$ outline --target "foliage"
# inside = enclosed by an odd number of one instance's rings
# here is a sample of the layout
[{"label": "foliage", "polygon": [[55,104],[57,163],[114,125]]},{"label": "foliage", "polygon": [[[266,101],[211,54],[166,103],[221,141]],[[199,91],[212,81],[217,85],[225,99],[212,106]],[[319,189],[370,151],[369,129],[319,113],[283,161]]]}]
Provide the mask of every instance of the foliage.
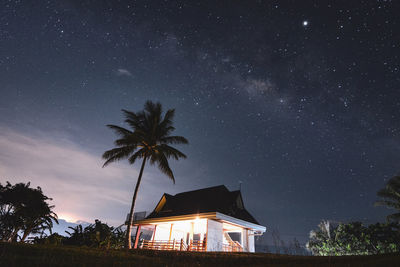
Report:
[{"label": "foliage", "polygon": [[139,159],[143,159],[138,179],[136,184],[131,206],[128,224],[128,229],[125,240],[127,249],[131,247],[131,227],[133,223],[133,215],[136,198],[146,161],[149,161],[151,165],[156,164],[160,170],[170,178],[175,184],[175,179],[168,162],[171,157],[177,160],[181,158],[186,158],[186,155],[170,145],[177,144],[188,144],[187,139],[181,136],[170,136],[175,129],[173,126],[173,121],[175,110],[171,109],[167,110],[164,117],[161,104],[147,101],[143,111],[134,112],[123,110],[125,117],[125,122],[131,129],[129,130],[116,125],[107,125],[120,137],[114,142],[117,147],[104,152],[103,157],[106,160],[103,167],[111,163],[124,159],[128,159],[129,163],[133,164]]},{"label": "foliage", "polygon": [[68,227],[72,230],[71,232],[67,231],[66,232],[70,236],[64,240],[65,245],[85,246],[99,248],[122,248],[123,243],[124,233],[121,229],[108,226],[106,223],[103,223],[99,220],[95,220],[95,223],[88,226],[83,229],[81,224],[75,227]]},{"label": "foliage", "polygon": [[366,255],[386,253],[399,252],[400,250],[400,233],[397,229],[398,225],[394,223],[389,224],[380,223],[372,224],[367,227],[360,222],[354,222],[345,224],[341,223],[337,225],[333,225],[328,221],[322,221],[318,226],[319,230],[314,230],[310,232],[310,239],[306,247],[315,255],[327,256],[328,255],[334,255],[338,256],[345,255]]},{"label": "foliage", "polygon": [[82,225],[78,225],[75,227],[69,227],[70,230],[65,232],[69,235],[67,236],[62,236],[56,233],[48,236],[40,237],[35,237],[31,242],[35,244],[54,245],[83,246],[90,247],[94,248],[117,249],[123,248],[123,244],[125,232],[119,228],[115,228],[104,223],[99,220],[95,220],[95,223],[89,225],[84,228]]},{"label": "foliage", "polygon": [[377,206],[387,206],[388,208],[395,209],[396,211],[397,212],[387,216],[387,218],[388,222],[392,221],[400,223],[400,176],[395,176],[389,180],[385,187],[377,192],[377,195],[382,199],[374,204]]},{"label": "foliage", "polygon": [[61,235],[57,233],[54,233],[48,236],[36,236],[30,241],[34,244],[51,245],[57,246],[63,244],[66,237]]},{"label": "foliage", "polygon": [[105,160],[104,166],[116,161],[123,159],[128,159],[131,164],[135,163],[137,159],[149,160],[151,164],[157,164],[160,170],[175,182],[174,175],[168,164],[168,159],[172,157],[177,160],[180,158],[187,158],[184,154],[178,150],[170,146],[170,144],[188,144],[187,139],[181,136],[173,136],[169,135],[176,129],[172,125],[175,112],[174,109],[167,110],[163,118],[161,104],[147,101],[144,110],[139,112],[134,112],[123,110],[125,117],[125,122],[129,125],[132,130],[129,130],[116,125],[108,125],[120,138],[115,141],[116,148],[107,151],[102,155]]},{"label": "foliage", "polygon": [[9,242],[16,241],[24,242],[30,234],[42,234],[47,230],[51,231],[54,222],[58,223],[56,214],[51,210],[55,207],[50,205],[46,202],[51,199],[44,195],[40,187],[34,188],[30,188],[30,183],[20,183],[12,185],[8,182],[4,186],[0,183],[0,240]]},{"label": "foliage", "polygon": [[235,253],[191,252],[169,251],[145,250],[109,250],[79,247],[34,245],[17,243],[0,243],[0,265],[9,267],[18,266],[125,266],[195,266],[220,267],[227,266],[231,267],[238,266],[277,266],[281,267],[288,266],[292,267],[297,266],[318,267],[331,266],[339,267],[344,266],[364,267],[387,266],[397,266],[400,261],[400,254],[393,254],[365,256],[327,257],[303,256],[280,255],[263,253]]}]

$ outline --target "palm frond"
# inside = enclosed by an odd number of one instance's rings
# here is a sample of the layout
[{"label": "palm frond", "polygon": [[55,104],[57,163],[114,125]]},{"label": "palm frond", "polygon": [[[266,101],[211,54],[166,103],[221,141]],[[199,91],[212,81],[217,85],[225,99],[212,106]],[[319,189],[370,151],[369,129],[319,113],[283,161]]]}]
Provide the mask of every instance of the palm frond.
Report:
[{"label": "palm frond", "polygon": [[[381,199],[373,204],[376,206],[386,206],[386,207],[400,211],[400,176],[393,176],[387,183],[385,187],[377,192],[377,194]],[[395,221],[400,222],[400,214],[398,211],[397,213],[391,214],[387,216],[387,221]]]},{"label": "palm frond", "polygon": [[143,142],[143,139],[138,132],[135,132],[131,134],[120,139],[115,140],[114,143],[117,146],[121,146],[119,147],[126,146],[133,146],[135,147]]},{"label": "palm frond", "polygon": [[113,130],[116,134],[123,137],[131,134],[133,133],[129,130],[119,126],[115,125],[108,125],[106,126]]},{"label": "palm frond", "polygon": [[400,222],[400,213],[393,213],[395,214],[391,214],[386,217],[387,221],[390,222],[388,221],[393,221]]},{"label": "palm frond", "polygon": [[188,140],[185,138],[181,136],[166,136],[168,137],[164,137],[159,140],[163,143],[168,144],[188,144]]},{"label": "palm frond", "polygon": [[155,148],[160,151],[160,153],[164,154],[167,158],[173,157],[174,158],[177,160],[180,158],[185,158],[187,157],[185,154],[178,150],[168,145],[164,144],[160,145]]},{"label": "palm frond", "polygon": [[400,207],[400,203],[395,202],[387,200],[379,200],[381,201],[376,201],[374,205],[377,206],[386,206],[392,208],[399,209]]},{"label": "palm frond", "polygon": [[146,101],[144,109],[148,114],[148,115],[157,116],[161,117],[162,109],[161,103],[159,102],[153,103],[155,102],[150,101]]},{"label": "palm frond", "polygon": [[163,127],[165,128],[159,127],[157,127],[156,135],[159,140],[161,140],[163,138],[170,136],[170,135],[175,129],[175,127],[171,126],[167,126],[169,127]]},{"label": "palm frond", "polygon": [[161,129],[164,129],[169,127],[172,126],[174,115],[175,117],[175,109],[169,109],[165,114],[163,119],[160,123],[160,125],[159,125]]},{"label": "palm frond", "polygon": [[143,111],[141,112],[132,112],[124,109],[122,110],[126,119],[125,118],[125,122],[129,124],[134,130],[142,128],[141,127],[145,119],[145,115]]},{"label": "palm frond", "polygon": [[150,101],[147,101],[145,105],[145,110],[147,111],[146,116],[146,121],[148,124],[148,129],[152,131],[152,136],[155,137],[155,135],[160,124],[162,119],[162,107],[160,103],[158,102],[154,103]]},{"label": "palm frond", "polygon": [[400,176],[395,176],[393,177],[388,181],[387,186],[395,189],[396,188],[400,188]]},{"label": "palm frond", "polygon": [[107,161],[103,164],[103,168],[104,167],[113,162],[119,161],[119,160],[127,158],[134,150],[136,148],[133,146],[127,146],[123,147],[120,147],[109,150],[105,152],[104,153],[102,157]]},{"label": "palm frond", "polygon": [[156,162],[158,163],[158,167],[161,171],[162,172],[168,176],[173,182],[175,185],[175,181],[173,173],[169,166],[169,165],[168,161],[166,157],[163,153],[159,153]]},{"label": "palm frond", "polygon": [[400,192],[397,192],[393,190],[390,188],[386,188],[379,190],[377,193],[378,196],[384,198],[393,199],[397,199],[395,200],[400,201]]},{"label": "palm frond", "polygon": [[136,151],[133,155],[129,157],[129,160],[128,158],[130,164],[134,164],[135,163],[137,159],[142,158],[145,156],[146,152],[147,149],[145,148],[141,148],[140,150]]}]

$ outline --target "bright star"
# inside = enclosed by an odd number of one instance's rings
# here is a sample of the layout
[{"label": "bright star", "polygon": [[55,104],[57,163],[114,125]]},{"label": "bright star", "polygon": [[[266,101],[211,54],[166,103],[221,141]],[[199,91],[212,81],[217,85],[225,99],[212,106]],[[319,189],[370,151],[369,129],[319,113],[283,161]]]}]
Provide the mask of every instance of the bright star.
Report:
[{"label": "bright star", "polygon": [[303,22],[303,26],[307,26],[308,25],[308,21],[306,20],[304,21]]}]

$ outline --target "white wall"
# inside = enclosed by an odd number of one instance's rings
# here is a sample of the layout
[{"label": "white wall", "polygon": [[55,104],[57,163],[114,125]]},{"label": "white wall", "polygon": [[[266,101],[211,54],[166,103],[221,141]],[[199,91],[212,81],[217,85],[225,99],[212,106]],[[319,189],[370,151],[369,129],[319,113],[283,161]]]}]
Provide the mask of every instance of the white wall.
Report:
[{"label": "white wall", "polygon": [[249,231],[247,229],[243,228],[242,231],[241,235],[242,241],[241,245],[242,243],[243,251],[245,252],[249,252],[248,235]]},{"label": "white wall", "polygon": [[159,240],[168,241],[169,237],[170,229],[170,225],[157,225],[156,232],[155,231],[155,236],[154,240],[159,241]]},{"label": "white wall", "polygon": [[247,229],[243,229],[242,232],[242,244],[244,252],[255,252],[255,241],[253,233],[253,231]]},{"label": "white wall", "polygon": [[207,251],[222,251],[223,237],[223,227],[222,223],[212,220],[208,219],[207,230]]},{"label": "white wall", "polygon": [[[248,239],[249,241],[248,252],[255,252],[255,240],[254,235],[249,235]],[[252,231],[248,231],[248,233],[252,233]]]}]

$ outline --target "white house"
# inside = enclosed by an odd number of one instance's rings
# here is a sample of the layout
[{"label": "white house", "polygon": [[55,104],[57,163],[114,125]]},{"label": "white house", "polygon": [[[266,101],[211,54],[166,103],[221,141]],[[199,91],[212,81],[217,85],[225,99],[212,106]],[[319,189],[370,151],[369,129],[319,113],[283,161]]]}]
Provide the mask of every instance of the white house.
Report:
[{"label": "white house", "polygon": [[165,192],[152,213],[144,219],[135,221],[136,232],[134,248],[166,250],[211,251],[234,251],[255,252],[254,236],[261,235],[265,232],[266,228],[260,225],[249,212],[245,209],[240,191],[229,191],[224,185],[192,191],[180,193],[173,196],[166,193]]}]

